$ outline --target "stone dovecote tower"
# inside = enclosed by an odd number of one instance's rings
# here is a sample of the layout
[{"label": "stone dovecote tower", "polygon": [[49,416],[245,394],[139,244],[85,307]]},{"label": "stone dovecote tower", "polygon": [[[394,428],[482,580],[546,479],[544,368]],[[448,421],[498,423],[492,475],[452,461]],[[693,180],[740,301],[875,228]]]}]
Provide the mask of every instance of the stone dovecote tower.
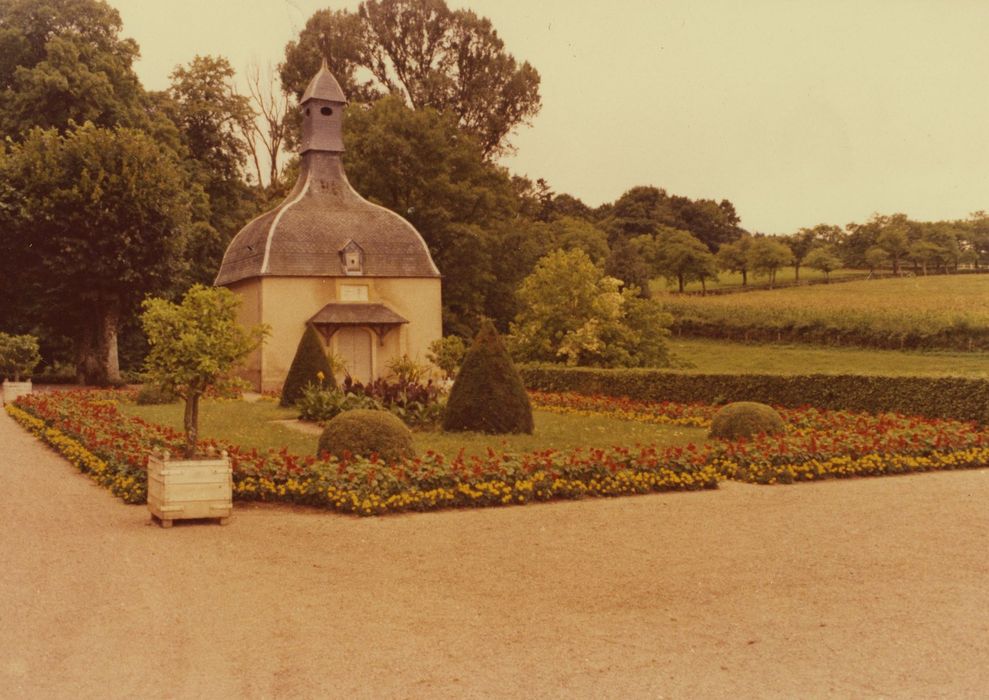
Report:
[{"label": "stone dovecote tower", "polygon": [[230,242],[214,284],[227,287],[242,297],[241,319],[245,326],[263,322],[271,327],[271,335],[249,361],[246,377],[257,390],[278,390],[284,381],[307,322],[321,332],[328,351],[342,357],[350,374],[363,382],[387,374],[387,363],[405,355],[424,365],[429,344],[441,335],[441,277],[420,234],[400,215],[364,200],[348,183],[342,161],[344,149],[342,127],[347,99],[324,61],[299,101],[303,119],[300,174],[294,187],[282,204],[249,222]]}]

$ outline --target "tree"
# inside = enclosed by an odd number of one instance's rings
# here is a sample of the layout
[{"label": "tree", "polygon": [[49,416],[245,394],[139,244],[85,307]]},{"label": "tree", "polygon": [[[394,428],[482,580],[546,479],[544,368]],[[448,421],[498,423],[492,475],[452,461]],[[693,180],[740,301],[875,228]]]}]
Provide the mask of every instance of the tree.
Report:
[{"label": "tree", "polygon": [[9,256],[0,261],[3,275],[19,281],[14,305],[30,304],[38,321],[73,338],[80,381],[99,384],[120,380],[117,343],[121,320],[131,314],[146,295],[170,290],[184,268],[183,254],[189,229],[190,186],[174,153],[157,145],[146,133],[124,128],[109,130],[86,124],[61,136],[56,129],[30,131],[23,143],[13,145],[0,162],[0,180],[8,184],[0,210],[8,211]]},{"label": "tree", "polygon": [[815,248],[806,254],[805,263],[808,267],[824,272],[827,284],[830,282],[830,273],[842,266],[842,260],[834,252],[830,247],[823,246]]},{"label": "tree", "polygon": [[507,171],[484,160],[480,147],[470,136],[460,132],[453,117],[429,108],[412,111],[396,97],[386,97],[370,106],[352,108],[344,122],[347,148],[344,158],[349,178],[359,193],[407,218],[423,236],[444,278],[444,332],[470,336],[480,316],[489,315],[505,321],[506,301],[529,268],[515,257],[504,253],[515,249],[520,228],[515,218],[517,202]]},{"label": "tree", "polygon": [[910,248],[909,227],[905,214],[897,214],[885,219],[880,219],[880,229],[875,243],[886,252],[892,262],[894,276],[900,273],[900,260],[908,254]]},{"label": "tree", "polygon": [[182,398],[185,402],[183,423],[186,437],[185,458],[194,458],[198,435],[199,401],[210,387],[223,387],[235,381],[231,375],[234,368],[260,344],[267,332],[261,325],[246,330],[236,321],[240,298],[228,289],[195,285],[186,292],[179,305],[160,298],[145,299],[141,319],[151,349],[145,359],[146,374],[159,388]]},{"label": "tree", "polygon": [[716,257],[719,269],[734,272],[742,274],[742,286],[747,286],[747,275],[749,268],[748,252],[753,238],[747,234],[733,242],[724,244],[719,248]]},{"label": "tree", "polygon": [[973,252],[975,269],[979,269],[982,262],[989,257],[989,215],[980,210],[971,214],[964,224],[965,237],[968,248]]},{"label": "tree", "polygon": [[945,252],[942,247],[928,240],[920,240],[909,247],[907,255],[915,263],[921,266],[923,275],[927,276],[929,266],[935,264],[941,259]]},{"label": "tree", "polygon": [[878,246],[874,246],[866,250],[864,257],[870,271],[870,275],[874,273],[877,269],[885,266],[889,260],[889,255],[884,249]]},{"label": "tree", "polygon": [[795,281],[799,281],[799,270],[806,256],[816,247],[836,243],[841,237],[842,233],[840,227],[824,224],[820,224],[812,228],[802,228],[797,232],[786,237],[786,242],[793,254],[792,262],[795,274]]},{"label": "tree", "polygon": [[465,356],[450,393],[443,421],[444,431],[475,431],[498,434],[513,433],[532,433],[534,428],[531,405],[526,390],[506,348],[491,321],[486,319],[482,322],[480,331]]},{"label": "tree", "polygon": [[[294,115],[289,108],[288,94],[278,88],[270,63],[263,76],[260,67],[255,64],[248,68],[246,80],[251,104],[258,117],[239,124],[244,141],[249,151],[255,174],[257,188],[278,189],[281,174],[281,161]],[[268,167],[266,176],[262,166],[266,161]]]},{"label": "tree", "polygon": [[717,265],[716,258],[703,243],[687,231],[666,228],[662,231],[655,241],[653,260],[656,272],[671,281],[676,280],[680,294],[684,291],[685,283],[695,280],[701,281],[702,287],[706,292],[705,280],[709,278],[717,278]]},{"label": "tree", "polygon": [[768,237],[755,237],[749,249],[748,256],[748,264],[755,274],[768,276],[771,290],[775,285],[776,273],[782,267],[791,263],[792,253],[786,244]]},{"label": "tree", "polygon": [[131,65],[140,53],[134,40],[119,38],[122,25],[119,12],[100,0],[0,0],[0,132],[13,138],[26,133],[33,127],[66,129],[72,121],[80,124],[86,121],[105,127],[117,126],[146,127],[150,120],[144,109],[144,93]]},{"label": "tree", "polygon": [[319,10],[308,20],[297,41],[289,42],[281,69],[282,88],[299,98],[324,57],[351,101],[367,102],[386,94],[395,95],[413,110],[429,107],[455,115],[458,125],[476,138],[487,158],[508,149],[507,139],[513,130],[535,116],[540,109],[539,74],[529,63],[518,64],[488,20],[468,10],[449,10],[444,0],[364,0],[355,12]]},{"label": "tree", "polygon": [[511,326],[510,344],[517,358],[527,361],[565,362],[570,365],[595,366],[662,366],[668,363],[668,353],[664,342],[671,319],[655,301],[639,298],[637,289],[630,287],[623,289],[620,280],[604,275],[582,250],[554,251],[539,261],[534,270],[523,282],[518,292],[521,310]]},{"label": "tree", "polygon": [[653,237],[648,235],[641,235],[629,239],[621,238],[617,240],[612,244],[610,253],[604,264],[604,271],[606,275],[616,278],[622,281],[626,287],[636,289],[642,298],[651,298],[651,281],[654,276],[653,267],[651,261],[655,244]]},{"label": "tree", "polygon": [[323,345],[316,330],[311,324],[307,324],[298,346],[282,389],[280,405],[286,407],[296,404],[302,396],[306,386],[311,384],[323,388],[331,388],[336,386],[334,374]]},{"label": "tree", "polygon": [[191,212],[197,225],[193,232],[194,255],[190,256],[192,282],[211,283],[230,239],[255,212],[253,197],[242,176],[248,150],[242,135],[244,124],[253,122],[255,115],[247,98],[237,94],[233,85],[234,70],[223,57],[196,56],[187,66],[177,66],[171,74],[171,85],[165,94],[156,96],[161,109],[177,127],[181,138],[184,161],[194,183],[201,187],[207,198]]},{"label": "tree", "polygon": [[603,264],[610,254],[606,233],[589,221],[568,217],[561,217],[547,223],[535,222],[528,229],[527,236],[539,253],[532,258],[533,266],[537,260],[553,250],[583,250],[597,264]]}]

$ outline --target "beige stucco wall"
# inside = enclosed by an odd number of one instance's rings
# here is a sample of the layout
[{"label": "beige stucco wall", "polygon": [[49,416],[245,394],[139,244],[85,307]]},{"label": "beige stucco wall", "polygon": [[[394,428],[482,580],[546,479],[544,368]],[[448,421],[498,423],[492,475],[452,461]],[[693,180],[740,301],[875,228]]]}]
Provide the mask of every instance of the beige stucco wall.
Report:
[{"label": "beige stucco wall", "polygon": [[[307,321],[329,302],[341,301],[340,288],[344,285],[366,285],[368,289],[368,303],[383,303],[410,322],[386,334],[383,345],[379,344],[377,335],[373,335],[372,350],[372,371],[374,377],[386,375],[388,362],[405,354],[420,364],[428,364],[426,357],[429,344],[442,335],[441,286],[439,278],[312,278],[264,277],[237,283],[229,287],[244,298],[240,318],[247,324],[261,322],[266,323],[271,331],[262,348],[249,359],[244,375],[257,390],[279,390],[287,374]],[[335,343],[331,342],[329,350],[336,352]]]}]

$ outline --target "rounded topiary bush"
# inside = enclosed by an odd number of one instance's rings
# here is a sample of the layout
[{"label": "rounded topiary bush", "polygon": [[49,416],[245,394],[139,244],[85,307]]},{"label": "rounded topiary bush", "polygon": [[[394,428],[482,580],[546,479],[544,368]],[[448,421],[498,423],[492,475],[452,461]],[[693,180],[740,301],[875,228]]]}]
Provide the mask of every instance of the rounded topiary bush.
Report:
[{"label": "rounded topiary bush", "polygon": [[496,434],[533,433],[533,419],[530,401],[520,376],[493,324],[486,319],[465,357],[450,393],[443,422],[443,429],[447,431],[474,431]]},{"label": "rounded topiary bush", "polygon": [[751,436],[762,433],[773,435],[783,433],[785,429],[785,424],[777,411],[768,405],[755,402],[734,402],[726,405],[719,410],[712,420],[709,437],[732,439]]},{"label": "rounded topiary bush", "polygon": [[412,431],[399,419],[388,411],[364,409],[357,409],[340,413],[328,422],[319,439],[317,454],[328,453],[339,458],[348,453],[353,456],[368,457],[375,453],[386,462],[394,462],[406,457],[414,456]]},{"label": "rounded topiary bush", "polygon": [[319,335],[311,324],[307,324],[282,389],[280,405],[287,407],[296,404],[302,396],[304,388],[310,384],[317,385],[323,388],[336,388],[334,375]]}]

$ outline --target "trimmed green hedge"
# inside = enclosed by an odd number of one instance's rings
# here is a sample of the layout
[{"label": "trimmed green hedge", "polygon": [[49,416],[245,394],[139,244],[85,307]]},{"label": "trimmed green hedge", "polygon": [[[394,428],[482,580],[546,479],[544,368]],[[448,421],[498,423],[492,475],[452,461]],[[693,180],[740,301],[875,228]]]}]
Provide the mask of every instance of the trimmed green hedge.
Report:
[{"label": "trimmed green hedge", "polygon": [[534,390],[629,397],[638,400],[717,404],[741,401],[752,401],[787,407],[810,405],[824,409],[862,411],[871,413],[892,412],[920,416],[989,422],[989,380],[946,377],[898,377],[855,375],[823,375],[692,374],[648,369],[607,369],[536,366],[519,367],[525,386]]}]

